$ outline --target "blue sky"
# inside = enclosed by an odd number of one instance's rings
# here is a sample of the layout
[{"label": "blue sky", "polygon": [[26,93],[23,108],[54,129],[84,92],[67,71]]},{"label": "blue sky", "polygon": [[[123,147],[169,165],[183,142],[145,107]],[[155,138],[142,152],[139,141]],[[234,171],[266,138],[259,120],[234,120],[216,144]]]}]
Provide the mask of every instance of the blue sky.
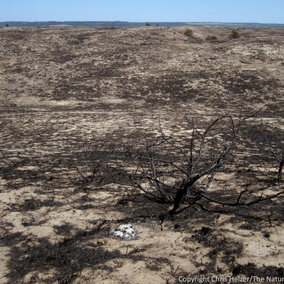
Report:
[{"label": "blue sky", "polygon": [[113,21],[117,20],[122,21],[136,21],[140,22],[153,21],[181,21],[185,22],[194,21],[198,21],[237,22],[281,23],[284,23],[284,0],[0,0],[0,21],[46,21],[50,20],[63,21]]}]

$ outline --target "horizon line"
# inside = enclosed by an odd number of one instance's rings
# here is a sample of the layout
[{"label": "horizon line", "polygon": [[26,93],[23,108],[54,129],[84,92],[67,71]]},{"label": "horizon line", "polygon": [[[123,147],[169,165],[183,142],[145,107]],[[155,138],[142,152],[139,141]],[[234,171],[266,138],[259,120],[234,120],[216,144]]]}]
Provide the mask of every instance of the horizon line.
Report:
[{"label": "horizon line", "polygon": [[209,23],[215,24],[213,23],[230,24],[277,24],[284,25],[284,23],[276,22],[247,22],[231,21],[233,22],[227,21],[148,21],[134,21],[114,20],[46,20],[42,21],[38,20],[15,20],[13,21],[10,20],[6,21],[0,21],[0,23],[28,23],[38,23],[38,22],[42,23],[55,22],[59,23],[70,22],[90,22],[88,23],[94,22],[98,23],[99,22],[103,22],[132,23],[183,23],[206,23],[211,24]]}]

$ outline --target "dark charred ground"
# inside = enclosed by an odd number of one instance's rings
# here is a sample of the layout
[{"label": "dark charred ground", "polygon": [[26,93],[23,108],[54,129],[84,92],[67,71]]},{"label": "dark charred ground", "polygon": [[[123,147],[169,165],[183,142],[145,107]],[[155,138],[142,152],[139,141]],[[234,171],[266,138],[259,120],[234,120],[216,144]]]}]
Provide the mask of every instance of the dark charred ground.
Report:
[{"label": "dark charred ground", "polygon": [[[0,283],[7,283],[106,283],[133,283],[134,273],[138,283],[174,283],[179,275],[251,275],[283,277],[283,200],[268,201],[254,207],[235,210],[225,207],[225,212],[217,213],[190,210],[165,223],[162,232],[158,215],[168,207],[147,202],[131,189],[126,171],[134,165],[126,157],[121,144],[140,144],[139,131],[154,139],[160,123],[165,131],[174,132],[182,142],[188,132],[184,116],[193,117],[202,129],[211,119],[221,114],[246,115],[264,107],[254,119],[249,120],[238,143],[237,157],[227,170],[217,176],[216,186],[221,189],[222,198],[228,200],[236,198],[233,193],[246,184],[254,183],[255,188],[272,182],[276,172],[276,166],[265,143],[264,134],[272,141],[283,143],[283,69],[284,61],[283,40],[284,28],[239,28],[240,39],[230,39],[231,27],[193,27],[193,39],[184,35],[185,27],[141,27],[131,28],[51,27],[47,28],[0,28],[0,35],[0,110],[0,159],[1,233],[0,238],[1,254]],[[108,235],[110,228],[126,222],[133,222],[139,232],[139,239],[131,243],[114,239]],[[218,40],[206,41],[207,35],[215,35]],[[260,167],[272,172],[269,177],[260,171]],[[99,173],[92,179],[92,171],[95,167]],[[274,186],[273,193],[279,190]]]}]

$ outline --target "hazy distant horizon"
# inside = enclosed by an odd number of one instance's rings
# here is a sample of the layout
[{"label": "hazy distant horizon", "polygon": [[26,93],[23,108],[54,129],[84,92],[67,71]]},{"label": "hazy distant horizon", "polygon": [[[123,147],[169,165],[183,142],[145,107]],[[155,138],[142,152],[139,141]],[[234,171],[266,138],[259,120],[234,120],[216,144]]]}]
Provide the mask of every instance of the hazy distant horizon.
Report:
[{"label": "hazy distant horizon", "polygon": [[[147,23],[145,22],[114,21],[0,21],[0,28],[6,25],[18,27],[25,26],[37,26],[60,25],[83,26],[113,26],[117,27],[130,26],[143,26]],[[284,24],[280,23],[265,23],[243,22],[185,22],[170,22],[172,21],[165,22],[161,22],[149,21],[150,25],[155,26],[155,25],[166,26],[178,26],[182,25],[203,26],[250,26],[284,26]]]}]

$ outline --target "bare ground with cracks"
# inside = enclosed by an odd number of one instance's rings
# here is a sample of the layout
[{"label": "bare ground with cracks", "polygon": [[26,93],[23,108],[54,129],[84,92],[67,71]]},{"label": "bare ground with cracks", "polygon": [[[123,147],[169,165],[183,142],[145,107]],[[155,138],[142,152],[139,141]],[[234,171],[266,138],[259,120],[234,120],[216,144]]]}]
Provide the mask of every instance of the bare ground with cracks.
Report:
[{"label": "bare ground with cracks", "polygon": [[[268,200],[251,207],[217,208],[212,204],[205,208],[189,208],[173,218],[161,221],[160,214],[168,211],[168,204],[152,204],[131,188],[127,173],[136,166],[125,158],[123,144],[141,145],[140,133],[145,133],[151,140],[159,135],[159,124],[166,133],[174,133],[177,141],[184,142],[189,132],[183,116],[193,117],[202,130],[212,118],[222,114],[245,115],[265,106],[258,116],[249,120],[242,132],[235,156],[228,168],[217,175],[209,190],[226,201],[232,201],[245,186],[249,186],[253,196],[278,193],[281,186],[275,184],[261,192],[257,190],[272,182],[277,170],[265,141],[263,132],[272,142],[278,132],[278,141],[283,141],[283,67],[284,61],[283,28],[239,28],[240,38],[236,40],[229,39],[231,29],[224,27],[193,27],[194,38],[188,38],[183,34],[185,27],[94,28],[84,27],[48,27],[44,28],[0,28],[0,131],[0,283],[176,283],[179,276],[212,275],[250,275],[284,277],[283,198]],[[122,241],[109,235],[110,229],[130,221],[138,231],[139,239],[130,241]],[[214,35],[219,39],[212,41],[205,41],[207,35]],[[94,168],[98,172],[92,176]]]}]

